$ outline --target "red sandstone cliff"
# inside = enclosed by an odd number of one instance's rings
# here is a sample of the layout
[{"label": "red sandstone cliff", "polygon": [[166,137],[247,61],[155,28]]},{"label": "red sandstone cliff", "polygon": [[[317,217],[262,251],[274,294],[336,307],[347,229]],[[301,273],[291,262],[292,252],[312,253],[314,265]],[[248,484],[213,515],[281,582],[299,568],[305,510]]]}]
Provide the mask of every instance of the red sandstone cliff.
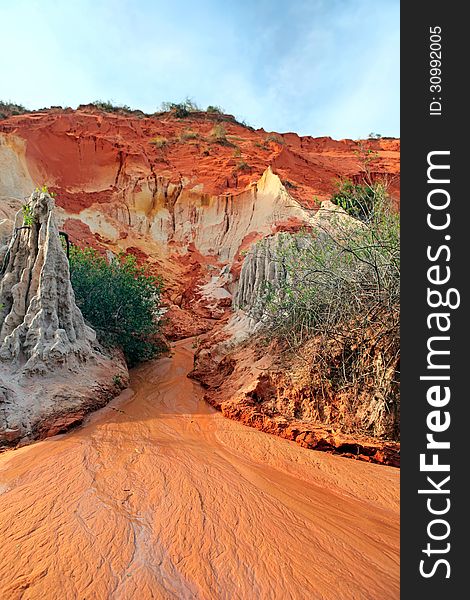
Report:
[{"label": "red sandstone cliff", "polygon": [[[339,178],[361,181],[364,176],[364,154],[372,150],[374,159],[367,166],[369,176],[387,179],[392,199],[399,205],[399,139],[386,139],[358,141],[300,137],[294,133],[277,134],[247,127],[228,116],[198,112],[181,119],[170,113],[147,116],[141,114],[107,113],[89,105],[76,110],[53,109],[9,117],[0,122],[0,217],[0,236],[10,231],[9,218],[36,186],[46,185],[55,193],[60,227],[68,232],[73,242],[115,252],[122,249],[135,254],[163,276],[166,283],[169,321],[168,336],[178,338],[200,334],[214,328],[214,323],[223,324],[231,313],[232,298],[245,252],[253,242],[281,230],[290,231],[311,223],[320,201],[330,198]],[[272,431],[277,429],[255,420],[252,425]]]},{"label": "red sandstone cliff", "polygon": [[75,111],[55,109],[10,117],[0,122],[0,198],[12,200],[28,196],[37,185],[46,184],[56,195],[57,205],[62,208],[62,226],[75,242],[113,250],[125,249],[165,270],[164,275],[176,305],[191,293],[195,279],[201,279],[201,271],[212,265],[230,263],[236,272],[241,252],[254,241],[277,230],[297,228],[307,220],[311,209],[316,210],[317,202],[330,196],[339,178],[362,179],[361,149],[372,150],[376,157],[370,167],[371,176],[387,177],[394,200],[399,201],[399,139],[383,139],[360,142],[327,138],[300,137],[293,133],[277,134],[249,128],[226,116],[196,113],[182,119],[166,113],[150,117],[107,113],[88,106]]}]

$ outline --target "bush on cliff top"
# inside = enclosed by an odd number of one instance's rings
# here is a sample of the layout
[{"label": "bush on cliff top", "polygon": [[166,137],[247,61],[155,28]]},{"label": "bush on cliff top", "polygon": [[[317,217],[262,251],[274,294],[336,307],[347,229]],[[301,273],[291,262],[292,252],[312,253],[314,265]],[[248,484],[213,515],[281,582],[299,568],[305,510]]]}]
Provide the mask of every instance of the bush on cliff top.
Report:
[{"label": "bush on cliff top", "polygon": [[0,99],[0,119],[5,119],[12,116],[23,114],[29,112],[23,105],[2,101]]},{"label": "bush on cliff top", "polygon": [[154,357],[164,349],[157,336],[160,328],[162,283],[160,279],[147,273],[144,267],[139,267],[134,256],[123,253],[109,261],[91,248],[81,249],[72,246],[70,253],[70,273],[76,301],[85,318],[96,331],[100,342],[108,346],[122,348],[129,366]]},{"label": "bush on cliff top", "polygon": [[114,104],[110,101],[97,100],[90,103],[90,104],[103,111],[112,113],[117,112],[133,112],[131,108],[127,105],[122,105]]},{"label": "bush on cliff top", "polygon": [[184,118],[188,117],[192,113],[197,112],[201,110],[197,104],[191,99],[188,97],[180,103],[168,102],[162,102],[161,107],[162,112],[172,112],[178,118]]}]

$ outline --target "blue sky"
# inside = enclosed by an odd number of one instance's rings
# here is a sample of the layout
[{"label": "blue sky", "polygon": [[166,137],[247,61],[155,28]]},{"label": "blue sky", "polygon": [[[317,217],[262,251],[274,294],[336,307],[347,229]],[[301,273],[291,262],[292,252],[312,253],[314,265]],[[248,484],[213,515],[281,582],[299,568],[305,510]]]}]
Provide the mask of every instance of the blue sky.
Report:
[{"label": "blue sky", "polygon": [[399,137],[399,0],[74,0],[0,0],[0,57],[0,99],[13,101],[34,109],[52,105],[73,106],[97,99],[110,100],[149,112],[155,111],[163,101],[179,101],[189,96],[201,106],[216,104],[254,126],[280,132],[291,131],[304,135],[361,138],[372,132]]}]

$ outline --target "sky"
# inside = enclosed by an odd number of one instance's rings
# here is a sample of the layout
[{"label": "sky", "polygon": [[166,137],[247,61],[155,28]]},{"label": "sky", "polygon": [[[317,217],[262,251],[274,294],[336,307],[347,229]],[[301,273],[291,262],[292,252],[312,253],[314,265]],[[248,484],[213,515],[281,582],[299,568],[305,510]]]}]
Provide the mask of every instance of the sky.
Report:
[{"label": "sky", "polygon": [[163,101],[178,102],[188,97],[204,108],[208,105],[219,105],[227,112],[255,127],[281,132],[294,131],[301,135],[364,138],[372,132],[387,136],[399,137],[399,0],[31,0],[0,0],[0,100],[16,102],[33,109],[51,106],[76,106],[96,100],[107,100],[151,113],[158,110]]}]

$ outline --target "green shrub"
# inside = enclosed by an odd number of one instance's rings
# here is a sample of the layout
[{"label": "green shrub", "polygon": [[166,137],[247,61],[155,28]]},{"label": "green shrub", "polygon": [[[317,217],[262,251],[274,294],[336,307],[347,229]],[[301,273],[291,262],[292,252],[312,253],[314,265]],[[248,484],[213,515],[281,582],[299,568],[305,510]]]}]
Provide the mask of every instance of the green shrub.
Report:
[{"label": "green shrub", "polygon": [[162,112],[171,112],[178,118],[184,118],[188,117],[191,113],[200,111],[200,109],[196,103],[188,97],[180,103],[168,102],[162,102],[161,107]]},{"label": "green shrub", "polygon": [[362,221],[367,222],[371,219],[376,202],[380,202],[385,192],[384,185],[380,183],[375,183],[355,184],[349,180],[345,180],[337,183],[338,191],[332,196],[331,201],[345,210],[351,216]]},{"label": "green shrub", "polygon": [[114,104],[110,101],[95,100],[90,104],[101,110],[107,112],[113,113],[121,111],[126,112],[132,112],[132,110],[129,106],[125,105],[120,105]]},{"label": "green shrub", "polygon": [[22,206],[23,226],[27,227],[31,227],[33,225],[34,221],[34,216],[32,208],[29,204],[25,204]]},{"label": "green shrub", "polygon": [[108,346],[121,348],[130,366],[153,357],[162,349],[157,337],[160,328],[162,283],[160,279],[147,273],[144,267],[139,267],[134,256],[123,253],[109,261],[91,248],[81,249],[72,246],[70,254],[70,275],[77,303],[85,318],[96,331],[100,342]]},{"label": "green shrub", "polygon": [[0,101],[0,119],[4,119],[11,116],[20,115],[29,112],[31,112],[22,105],[10,102]]},{"label": "green shrub", "polygon": [[220,115],[224,114],[224,109],[219,106],[215,105],[209,105],[206,110],[207,113],[215,114],[219,114]]},{"label": "green shrub", "polygon": [[[349,422],[354,421],[357,410],[361,406],[360,426],[363,432],[398,439],[400,335],[400,280],[399,219],[382,187],[377,184],[374,190],[374,203],[367,222],[348,218],[336,212],[314,232],[305,231],[294,234],[279,234],[276,248],[270,250],[270,264],[277,263],[278,277],[265,287],[251,313],[263,322],[266,335],[280,340],[293,350],[309,342],[316,344],[316,351],[311,358],[312,394],[328,396],[330,404],[342,393],[349,398]],[[258,259],[263,260],[264,245],[258,245]]]},{"label": "green shrub", "polygon": [[333,215],[328,226],[319,225],[319,232],[313,233],[307,231],[281,235],[275,258],[281,262],[285,276],[275,289],[270,289],[266,294],[264,302],[274,328],[294,334],[300,331],[309,334],[330,329],[356,318],[360,315],[367,316],[365,323],[372,323],[375,315],[389,313],[397,326],[398,322],[400,289],[399,216],[393,211],[389,197],[376,186],[374,204],[367,223]]}]

